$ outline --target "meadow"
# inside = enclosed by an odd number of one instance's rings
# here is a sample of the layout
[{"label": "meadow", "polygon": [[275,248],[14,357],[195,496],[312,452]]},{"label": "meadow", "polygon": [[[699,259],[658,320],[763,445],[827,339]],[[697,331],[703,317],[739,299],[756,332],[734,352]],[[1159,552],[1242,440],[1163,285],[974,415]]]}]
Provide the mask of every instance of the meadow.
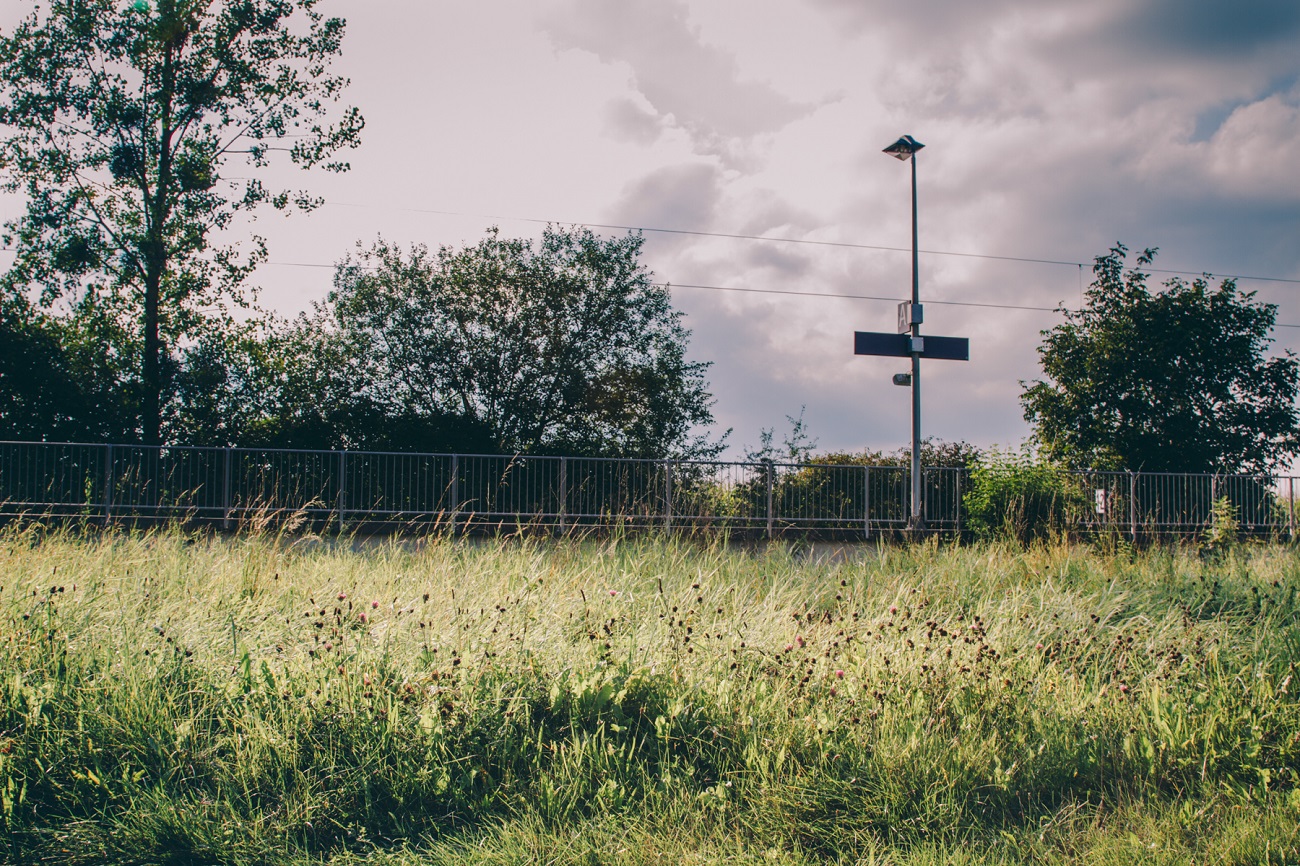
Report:
[{"label": "meadow", "polygon": [[185,531],[83,533],[30,526],[0,530],[0,862],[305,864],[602,863],[923,864],[1300,863],[1300,552],[1281,546],[1241,546],[1206,557],[1191,548],[929,543],[828,553],[779,544],[754,548],[652,536],[573,540],[413,540],[367,543],[266,532],[224,537]]}]

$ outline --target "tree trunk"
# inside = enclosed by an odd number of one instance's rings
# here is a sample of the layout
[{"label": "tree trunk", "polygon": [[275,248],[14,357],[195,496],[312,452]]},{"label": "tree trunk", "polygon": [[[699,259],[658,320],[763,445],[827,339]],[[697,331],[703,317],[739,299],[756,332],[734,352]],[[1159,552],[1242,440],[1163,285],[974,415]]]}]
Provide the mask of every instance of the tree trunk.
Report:
[{"label": "tree trunk", "polygon": [[148,445],[161,445],[161,342],[159,336],[159,313],[161,270],[151,264],[146,275],[145,295],[144,340],[142,414],[142,431],[144,443]]}]

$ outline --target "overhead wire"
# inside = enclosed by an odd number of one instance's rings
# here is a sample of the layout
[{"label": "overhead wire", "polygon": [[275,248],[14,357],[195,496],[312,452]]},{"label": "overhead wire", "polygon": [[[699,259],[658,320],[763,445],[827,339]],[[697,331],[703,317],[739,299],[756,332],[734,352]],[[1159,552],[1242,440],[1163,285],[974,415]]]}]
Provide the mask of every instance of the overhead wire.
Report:
[{"label": "overhead wire", "polygon": [[[570,225],[613,230],[770,242],[827,247],[910,253],[911,248],[840,241],[833,241],[645,226],[533,218],[432,209],[331,201],[325,200],[324,205],[340,207],[371,208],[405,212],[551,225]],[[812,297],[897,303],[901,299],[884,296],[680,283],[654,283],[662,287],[742,293]],[[1082,276],[1085,263],[1065,260],[922,249],[919,254],[1074,267],[1078,269],[1082,301]],[[1061,313],[1071,312],[1063,306],[1052,307],[984,302],[927,300],[930,305]],[[1193,276],[1218,276],[1225,279],[1300,284],[1300,279],[1277,277],[1223,274],[1175,269],[1144,268],[1146,272]],[[276,266],[335,269],[336,264],[279,261],[266,261],[267,265]],[[1300,328],[1300,324],[1274,323],[1278,328]]]},{"label": "overhead wire", "polygon": [[[323,204],[341,207],[364,208],[492,220],[502,220],[549,225],[570,225],[626,231],[759,241],[828,247],[911,253],[912,248],[841,241],[833,241],[763,235],[756,235],[658,227],[534,218],[431,209],[332,201],[326,200]],[[1076,261],[927,249],[919,249],[919,253],[929,255],[1064,266],[1083,268],[1088,264]],[[1292,278],[1235,274],[1219,274],[1203,271],[1157,268],[1142,268],[1145,272],[1198,277],[1203,276],[1228,279],[1295,284],[1300,285],[1300,278]]]},{"label": "overhead wire", "polygon": [[[669,289],[691,289],[712,291],[806,297],[898,303],[902,298],[885,296],[759,288],[736,286],[722,286],[687,283],[655,282],[651,285]],[[983,308],[1055,313],[1076,312],[1064,307],[1053,307],[985,302],[926,300],[926,305]],[[334,268],[338,265],[314,263],[267,261],[267,265],[315,268]],[[1300,328],[1300,324],[1275,323],[1275,327]],[[376,268],[366,266],[358,266],[369,271]]]}]

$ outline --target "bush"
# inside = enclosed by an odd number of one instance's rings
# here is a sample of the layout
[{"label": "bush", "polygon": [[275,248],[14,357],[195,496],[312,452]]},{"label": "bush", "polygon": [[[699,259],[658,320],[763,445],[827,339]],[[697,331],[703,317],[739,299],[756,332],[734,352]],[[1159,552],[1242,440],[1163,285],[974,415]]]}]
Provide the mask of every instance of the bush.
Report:
[{"label": "bush", "polygon": [[963,498],[967,525],[976,537],[983,539],[1010,538],[1025,542],[1061,533],[1067,527],[1067,516],[1079,495],[1071,489],[1066,475],[1056,467],[1039,459],[1027,449],[1018,452],[991,450],[981,456],[970,471],[970,488]]}]

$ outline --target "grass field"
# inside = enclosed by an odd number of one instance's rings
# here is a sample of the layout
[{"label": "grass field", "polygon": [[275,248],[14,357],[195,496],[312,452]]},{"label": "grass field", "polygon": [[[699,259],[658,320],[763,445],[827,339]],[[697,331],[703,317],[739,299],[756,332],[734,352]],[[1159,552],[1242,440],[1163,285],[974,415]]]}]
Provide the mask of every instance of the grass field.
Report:
[{"label": "grass field", "polygon": [[1243,548],[1209,560],[1175,550],[1101,552],[1081,546],[903,546],[819,559],[779,545],[754,551],[659,538],[588,541],[414,542],[360,546],[271,534],[221,539],[174,530],[98,536],[28,528],[0,533],[0,859],[9,863],[449,863],[1300,863],[1300,615],[1300,553],[1278,547]]}]

